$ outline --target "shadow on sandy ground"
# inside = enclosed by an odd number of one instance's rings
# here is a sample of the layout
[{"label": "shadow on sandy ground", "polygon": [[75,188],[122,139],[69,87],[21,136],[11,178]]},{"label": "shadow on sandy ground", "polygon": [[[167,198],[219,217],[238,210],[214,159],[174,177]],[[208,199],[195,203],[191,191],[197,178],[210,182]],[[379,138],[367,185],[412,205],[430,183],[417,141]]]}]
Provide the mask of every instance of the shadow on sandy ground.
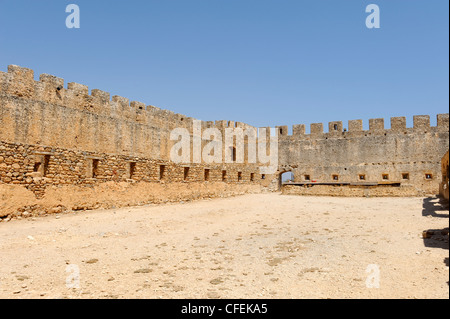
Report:
[{"label": "shadow on sandy ground", "polygon": [[[444,249],[449,250],[449,227],[441,229],[431,229],[423,231],[423,239],[425,247],[436,248]],[[439,198],[425,198],[423,202],[423,207],[422,216],[430,216],[438,218],[449,218],[448,202],[445,201]],[[443,261],[448,268],[449,265],[449,258],[447,257]]]},{"label": "shadow on sandy ground", "polygon": [[440,218],[449,218],[449,214],[448,203],[441,199],[436,197],[428,197],[430,198],[425,198],[423,201],[423,206],[422,215],[425,216],[430,216]]}]

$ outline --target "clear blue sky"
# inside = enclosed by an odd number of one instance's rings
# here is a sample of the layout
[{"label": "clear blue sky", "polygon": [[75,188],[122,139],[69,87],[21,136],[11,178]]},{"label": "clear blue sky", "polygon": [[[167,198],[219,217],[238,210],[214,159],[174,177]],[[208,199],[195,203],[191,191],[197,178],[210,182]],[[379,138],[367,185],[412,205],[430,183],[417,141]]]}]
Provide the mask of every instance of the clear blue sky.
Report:
[{"label": "clear blue sky", "polygon": [[[204,120],[235,120],[258,126],[305,124],[342,120],[346,126],[349,119],[363,119],[367,128],[369,118],[385,117],[388,128],[390,116],[408,116],[408,126],[412,126],[412,115],[430,114],[434,125],[436,114],[449,112],[449,2],[445,0],[371,0],[149,0],[145,1],[55,0],[36,1],[0,0],[0,70],[5,71],[10,63],[34,69],[36,80],[42,72],[65,78],[66,83],[77,82],[118,95]],[[381,29],[366,29],[366,6],[371,3],[378,4],[381,10]],[[79,5],[81,12],[81,29],[67,29],[65,7],[71,3]]]}]

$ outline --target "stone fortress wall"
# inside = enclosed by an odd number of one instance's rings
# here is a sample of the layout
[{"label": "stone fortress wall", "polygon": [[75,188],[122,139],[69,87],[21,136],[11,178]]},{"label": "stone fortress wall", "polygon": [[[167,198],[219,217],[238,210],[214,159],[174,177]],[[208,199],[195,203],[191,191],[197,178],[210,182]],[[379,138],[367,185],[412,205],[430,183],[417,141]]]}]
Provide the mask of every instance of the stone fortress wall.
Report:
[{"label": "stone fortress wall", "polygon": [[280,135],[279,159],[280,173],[287,172],[293,172],[296,182],[307,184],[309,182],[334,184],[345,183],[350,184],[390,186],[408,186],[412,189],[429,194],[438,194],[442,177],[441,160],[449,147],[449,114],[438,114],[436,127],[430,126],[430,116],[414,116],[414,124],[412,128],[407,127],[406,117],[399,117],[391,118],[391,127],[387,130],[383,119],[369,119],[369,130],[363,130],[363,120],[352,120],[348,122],[348,129],[345,129],[341,121],[328,123],[328,132],[324,132],[323,123],[311,124],[311,134],[305,134],[305,125],[294,125],[292,135],[288,135],[288,127],[284,126],[277,127]]},{"label": "stone fortress wall", "polygon": [[[94,89],[89,93],[88,87],[77,83],[69,83],[65,89],[63,79],[47,74],[40,75],[39,81],[34,81],[34,70],[11,65],[6,73],[0,71],[0,183],[21,184],[32,190],[39,196],[43,196],[48,185],[90,185],[108,181],[149,182],[206,182],[249,183],[256,184],[262,179],[257,164],[204,164],[174,164],[169,158],[171,146],[177,141],[170,141],[170,132],[176,128],[187,128],[191,133],[194,119],[185,116],[118,96],[110,97],[109,93]],[[216,127],[223,132],[225,128],[252,128],[247,124],[229,121],[206,122],[201,120],[202,129]],[[202,140],[203,146],[211,140]]]},{"label": "stone fortress wall", "polygon": [[[149,105],[133,101],[95,89],[90,92],[88,86],[69,82],[65,88],[63,79],[43,73],[36,82],[33,70],[11,65],[6,72],[0,72],[0,184],[21,184],[42,198],[48,185],[85,185],[90,186],[107,181],[164,183],[179,182],[219,182],[260,185],[278,191],[281,173],[290,171],[294,173],[296,183],[373,183],[389,185],[405,185],[426,193],[438,193],[442,176],[441,159],[449,147],[449,114],[437,115],[437,127],[430,127],[430,116],[414,116],[414,127],[408,128],[404,117],[391,118],[391,129],[385,129],[384,119],[370,119],[369,130],[363,130],[362,120],[350,120],[346,130],[342,122],[330,122],[328,132],[324,132],[323,124],[311,124],[311,134],[306,134],[305,125],[294,125],[292,135],[288,134],[288,126],[278,126],[276,130],[279,140],[279,165],[277,174],[267,176],[260,174],[258,164],[243,163],[219,164],[193,163],[177,164],[169,160],[170,150],[175,141],[170,141],[170,132],[176,128],[185,128],[192,132],[194,119]],[[227,128],[257,129],[244,123],[228,121],[200,122],[203,129],[215,127],[223,131]],[[203,146],[210,140],[202,140]]]}]

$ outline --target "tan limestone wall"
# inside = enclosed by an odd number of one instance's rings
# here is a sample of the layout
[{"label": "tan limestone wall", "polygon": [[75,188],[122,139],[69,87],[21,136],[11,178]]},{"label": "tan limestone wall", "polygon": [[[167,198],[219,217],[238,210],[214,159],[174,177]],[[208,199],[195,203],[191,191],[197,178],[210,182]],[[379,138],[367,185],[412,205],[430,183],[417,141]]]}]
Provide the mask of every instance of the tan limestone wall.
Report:
[{"label": "tan limestone wall", "polygon": [[366,187],[339,186],[329,185],[317,185],[308,187],[302,186],[284,185],[282,188],[282,195],[322,196],[345,197],[419,197],[426,196],[427,192],[410,185],[408,186],[394,187],[388,186]]}]

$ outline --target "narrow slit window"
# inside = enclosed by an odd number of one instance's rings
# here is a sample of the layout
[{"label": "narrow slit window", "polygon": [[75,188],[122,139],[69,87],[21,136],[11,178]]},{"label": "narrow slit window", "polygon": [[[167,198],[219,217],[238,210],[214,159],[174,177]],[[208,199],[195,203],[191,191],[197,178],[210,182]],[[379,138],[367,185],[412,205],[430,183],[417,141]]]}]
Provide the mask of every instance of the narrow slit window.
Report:
[{"label": "narrow slit window", "polygon": [[164,180],[165,179],[165,175],[166,167],[165,165],[160,165],[159,168],[159,178],[160,180]]},{"label": "narrow slit window", "polygon": [[133,179],[134,176],[136,171],[136,162],[130,162],[129,165],[129,179]]},{"label": "narrow slit window", "polygon": [[266,175],[264,174],[262,174],[261,177],[262,180],[265,180],[266,179]]},{"label": "narrow slit window", "polygon": [[242,181],[242,172],[238,172],[238,181]]},{"label": "narrow slit window", "polygon": [[189,173],[190,169],[189,167],[185,167],[184,170],[184,181],[187,181],[189,178]]},{"label": "narrow slit window", "polygon": [[255,174],[253,173],[251,173],[250,175],[250,179],[253,183],[254,179]]},{"label": "narrow slit window", "polygon": [[205,169],[204,172],[204,179],[205,181],[209,181],[210,177],[210,171],[209,169]]},{"label": "narrow slit window", "polygon": [[222,181],[226,181],[227,179],[227,173],[224,169],[224,171],[222,171]]},{"label": "narrow slit window", "polygon": [[43,169],[43,176],[46,176],[48,174],[50,159],[50,155],[46,155],[44,156]]},{"label": "narrow slit window", "polygon": [[97,159],[93,159],[92,162],[92,178],[96,178],[98,176],[98,172],[99,160]]}]

